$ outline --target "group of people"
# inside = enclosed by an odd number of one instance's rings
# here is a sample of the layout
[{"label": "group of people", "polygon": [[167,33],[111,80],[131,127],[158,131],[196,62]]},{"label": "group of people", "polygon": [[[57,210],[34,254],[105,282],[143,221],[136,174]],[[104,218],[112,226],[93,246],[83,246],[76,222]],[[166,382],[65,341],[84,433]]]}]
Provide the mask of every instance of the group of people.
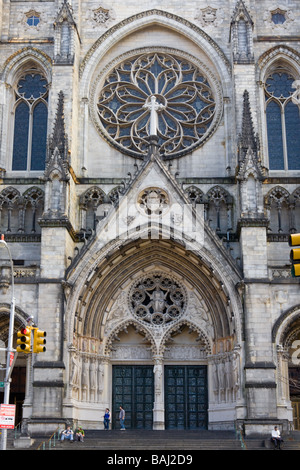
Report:
[{"label": "group of people", "polygon": [[[68,427],[61,433],[61,441],[68,440],[72,442],[75,440],[82,442],[84,441],[84,438],[85,434],[83,429],[79,426],[74,433],[70,426],[66,426]],[[109,430],[110,423],[111,419],[111,415],[110,410],[106,408],[104,416],[104,428],[105,430]],[[120,406],[119,418],[120,422],[120,428],[121,430],[125,430],[125,424],[124,426],[125,418],[125,412],[124,407]]]},{"label": "group of people", "polygon": [[[119,418],[120,424],[120,430],[125,430],[125,424],[124,426],[125,418],[125,411],[123,407],[124,406],[120,406]],[[109,428],[111,417],[110,411],[107,407],[104,416],[104,428],[105,430],[109,430]]]},{"label": "group of people", "polygon": [[[81,426],[79,426],[74,433],[69,425],[61,434],[61,441],[67,439],[73,442],[74,440],[74,436],[75,434],[75,440],[83,442],[85,434]],[[280,432],[276,425],[272,431],[271,437],[271,441],[276,449],[281,449],[281,445],[283,442]],[[106,408],[104,416],[104,429],[109,430],[110,421],[111,417],[110,409]],[[124,407],[120,406],[119,418],[120,424],[120,430],[125,430],[125,424],[124,426],[125,418],[125,412]]]},{"label": "group of people", "polygon": [[85,434],[83,429],[79,425],[78,430],[77,428],[74,434],[73,431],[70,426],[66,426],[68,427],[61,433],[61,441],[64,441],[65,439],[69,440],[73,442],[74,441],[74,437],[75,435],[75,440],[82,442],[84,441],[84,436]]}]

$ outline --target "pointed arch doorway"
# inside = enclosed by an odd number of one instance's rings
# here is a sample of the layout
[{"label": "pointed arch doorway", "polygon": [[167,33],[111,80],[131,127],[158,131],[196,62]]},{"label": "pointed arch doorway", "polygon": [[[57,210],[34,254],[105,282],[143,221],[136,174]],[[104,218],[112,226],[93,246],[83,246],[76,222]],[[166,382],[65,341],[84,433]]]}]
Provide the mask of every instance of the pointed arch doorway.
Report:
[{"label": "pointed arch doorway", "polygon": [[[207,428],[212,416],[215,427],[222,425],[219,411],[226,403],[226,421],[229,415],[234,419],[240,379],[240,355],[237,346],[240,331],[238,299],[235,288],[229,291],[230,284],[229,277],[221,281],[221,276],[214,272],[192,251],[187,251],[173,241],[145,239],[127,243],[111,253],[107,259],[100,259],[86,281],[82,276],[82,288],[77,290],[78,300],[70,298],[76,309],[70,354],[70,382],[69,395],[82,416],[88,416],[92,396],[101,417],[106,407],[111,408],[113,427],[119,428],[119,405],[125,406],[127,426],[140,429],[186,429]],[[233,373],[237,376],[234,381],[229,378]],[[174,376],[182,378],[182,386],[180,380],[174,381]],[[93,371],[93,380],[86,371]],[[173,395],[169,391],[175,388]]]},{"label": "pointed arch doorway", "polygon": [[120,404],[126,411],[126,429],[151,429],[159,427],[163,429],[207,429],[208,421],[208,393],[207,362],[204,351],[205,345],[204,341],[199,341],[199,332],[193,331],[191,326],[183,322],[165,337],[164,354],[154,356],[151,346],[151,342],[145,331],[140,330],[139,325],[129,323],[121,325],[118,330],[113,333],[114,338],[111,344],[110,359],[112,363],[112,426],[115,430],[120,428],[119,419]]},{"label": "pointed arch doorway", "polygon": [[293,418],[293,426],[294,430],[300,431],[300,316],[300,312],[298,312],[298,316],[289,325],[285,333],[283,347],[279,352],[280,365],[282,370],[281,377],[281,389],[286,395],[286,401],[290,400]]},{"label": "pointed arch doorway", "polygon": [[[203,365],[166,365],[164,369],[165,419],[165,429],[207,429],[208,419],[208,399],[207,366]],[[126,412],[126,429],[153,429],[154,387],[153,365],[114,365],[112,369],[113,384],[112,389],[112,409],[114,410],[112,422],[112,428],[119,429],[119,406],[123,406]]]},{"label": "pointed arch doorway", "polygon": [[287,428],[300,431],[300,307],[297,305],[283,313],[274,324],[272,335],[273,342],[276,348],[278,375],[277,394],[277,403],[281,410],[282,419],[285,419]]}]

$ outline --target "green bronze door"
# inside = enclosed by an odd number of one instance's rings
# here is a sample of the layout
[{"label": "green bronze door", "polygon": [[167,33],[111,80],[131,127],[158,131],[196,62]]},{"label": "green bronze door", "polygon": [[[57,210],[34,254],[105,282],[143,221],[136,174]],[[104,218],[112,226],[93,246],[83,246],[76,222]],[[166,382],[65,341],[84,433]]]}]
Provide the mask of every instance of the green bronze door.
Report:
[{"label": "green bronze door", "polygon": [[154,385],[153,366],[148,366],[144,365],[138,366],[121,366],[117,365],[113,367],[113,399],[112,422],[112,426],[117,429],[120,427],[119,422],[119,408],[121,404],[125,411],[125,428],[130,429],[152,429],[153,419]]},{"label": "green bronze door", "polygon": [[208,407],[207,386],[207,366],[165,366],[165,423],[166,429],[207,429],[207,411]]}]

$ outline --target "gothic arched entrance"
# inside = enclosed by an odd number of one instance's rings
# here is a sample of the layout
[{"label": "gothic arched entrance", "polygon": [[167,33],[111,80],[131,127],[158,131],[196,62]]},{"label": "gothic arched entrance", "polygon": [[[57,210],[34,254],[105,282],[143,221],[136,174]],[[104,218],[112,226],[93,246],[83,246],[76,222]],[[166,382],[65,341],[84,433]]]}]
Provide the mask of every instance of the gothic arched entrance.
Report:
[{"label": "gothic arched entrance", "polygon": [[69,371],[68,404],[73,403],[81,423],[95,419],[101,422],[106,407],[111,409],[114,426],[118,426],[119,405],[127,406],[127,422],[129,427],[161,429],[170,428],[193,428],[222,427],[223,418],[219,410],[225,411],[227,423],[229,415],[233,425],[236,415],[235,407],[239,399],[242,380],[241,371],[239,304],[238,291],[230,286],[229,277],[222,279],[218,273],[207,266],[197,255],[171,240],[155,240],[148,239],[128,242],[97,263],[93,271],[77,291],[77,301],[70,295],[70,302],[76,307],[76,314],[73,318],[72,340],[69,344]]},{"label": "gothic arched entrance", "polygon": [[118,417],[120,404],[126,411],[126,428],[150,429],[154,428],[179,429],[186,429],[207,428],[208,418],[208,398],[207,357],[209,347],[200,330],[189,322],[181,321],[168,330],[162,339],[164,343],[157,350],[154,340],[160,335],[158,330],[152,335],[147,334],[147,330],[137,323],[129,320],[116,328],[111,335],[112,340],[109,346],[112,369],[112,421],[113,427],[119,428]]},{"label": "gothic arched entrance", "polygon": [[273,339],[276,346],[278,374],[278,393],[277,397],[278,405],[282,407],[286,407],[289,412],[289,423],[293,422],[293,428],[300,431],[300,313],[299,306],[297,306],[285,311],[275,324],[273,330]]}]

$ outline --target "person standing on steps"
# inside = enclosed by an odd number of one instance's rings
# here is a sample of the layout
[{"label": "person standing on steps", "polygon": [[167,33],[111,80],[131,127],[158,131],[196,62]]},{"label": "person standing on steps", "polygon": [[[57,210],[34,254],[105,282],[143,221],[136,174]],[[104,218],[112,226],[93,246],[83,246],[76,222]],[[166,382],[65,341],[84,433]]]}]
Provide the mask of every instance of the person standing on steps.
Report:
[{"label": "person standing on steps", "polygon": [[125,416],[125,411],[123,407],[121,405],[120,407],[120,411],[119,415],[120,423],[120,430],[125,430],[125,424],[124,426]]},{"label": "person standing on steps", "polygon": [[109,430],[110,418],[110,412],[108,408],[107,407],[105,412],[104,419],[104,428],[105,430]]}]

